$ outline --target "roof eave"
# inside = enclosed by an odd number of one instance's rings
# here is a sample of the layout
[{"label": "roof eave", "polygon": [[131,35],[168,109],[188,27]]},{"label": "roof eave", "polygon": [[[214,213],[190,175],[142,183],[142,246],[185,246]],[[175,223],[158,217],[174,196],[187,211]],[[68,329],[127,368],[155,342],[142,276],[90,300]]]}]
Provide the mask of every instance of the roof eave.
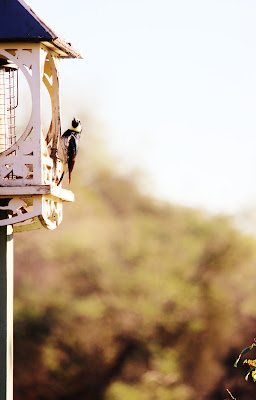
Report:
[{"label": "roof eave", "polygon": [[[37,14],[25,0],[18,0],[21,5],[33,16],[38,23],[42,26],[49,36],[36,39],[30,41],[33,42],[44,42],[47,46],[47,43],[51,43],[56,49],[57,53],[59,53],[57,49],[61,51],[59,55],[62,58],[74,58],[83,59],[82,55],[75,49],[73,48],[71,44],[57,34],[52,27],[51,27],[44,21],[42,17]],[[26,41],[29,42],[30,38]]]},{"label": "roof eave", "polygon": [[57,48],[59,49],[67,55],[62,56],[65,58],[76,58],[81,59],[83,58],[81,54],[74,48],[73,48],[71,44],[62,39],[58,37],[52,41],[53,45]]}]

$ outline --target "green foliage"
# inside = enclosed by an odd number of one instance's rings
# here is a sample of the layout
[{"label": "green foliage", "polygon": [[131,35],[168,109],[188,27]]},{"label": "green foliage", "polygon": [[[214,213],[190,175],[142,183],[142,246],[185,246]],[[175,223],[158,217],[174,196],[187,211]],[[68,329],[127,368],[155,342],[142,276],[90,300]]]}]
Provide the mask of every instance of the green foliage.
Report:
[{"label": "green foliage", "polygon": [[[256,381],[256,375],[255,377],[256,371],[256,360],[246,359],[243,362],[243,364],[248,364],[249,368],[245,377],[246,382],[251,374],[251,376],[254,382]],[[256,345],[255,341],[253,344],[248,347],[242,350],[237,359],[234,365],[236,368],[240,360],[242,355],[252,350]]]}]

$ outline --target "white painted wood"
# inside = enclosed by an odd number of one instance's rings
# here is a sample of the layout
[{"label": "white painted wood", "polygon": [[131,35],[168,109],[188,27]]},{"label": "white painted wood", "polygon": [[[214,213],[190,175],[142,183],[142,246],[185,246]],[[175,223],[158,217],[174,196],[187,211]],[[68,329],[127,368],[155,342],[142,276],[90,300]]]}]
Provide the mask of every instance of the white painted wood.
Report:
[{"label": "white painted wood", "polygon": [[[56,184],[61,176],[61,162],[54,157],[57,153],[58,141],[60,134],[60,111],[59,88],[59,58],[56,53],[51,51],[41,43],[17,43],[13,44],[7,43],[0,43],[0,55],[9,59],[18,66],[26,78],[31,92],[32,104],[32,113],[27,127],[20,137],[17,142],[8,149],[0,153],[0,186],[16,186],[17,182],[13,182],[13,179],[5,179],[10,177],[10,172],[13,172],[16,181],[18,180],[18,185],[23,185]],[[43,136],[42,127],[42,98],[41,94],[43,84],[48,91],[51,101],[52,116],[51,133],[46,142]]]},{"label": "white painted wood", "polygon": [[[1,306],[0,313],[0,400],[13,400],[13,233],[12,226],[0,227],[0,302]],[[0,214],[4,212],[0,212]]]},{"label": "white painted wood", "polygon": [[33,179],[36,184],[44,183],[43,180],[43,175],[42,152],[42,117],[41,113],[42,109],[42,86],[43,62],[40,58],[44,55],[39,45],[37,48],[33,52],[34,57],[33,61],[32,72],[32,82],[33,82],[31,94],[32,94],[32,114],[33,136],[33,144],[34,142],[33,151],[34,156],[33,173]]},{"label": "white painted wood", "polygon": [[40,195],[44,194],[47,195],[51,195],[63,201],[72,202],[74,201],[74,195],[72,191],[63,188],[59,186],[45,185],[35,185],[31,186],[27,186],[5,187],[0,187],[0,198],[6,198],[14,196],[20,196],[18,197],[27,196]]},{"label": "white painted wood", "polygon": [[[74,201],[74,196],[72,192],[63,189],[57,185],[62,172],[62,164],[58,157],[57,149],[60,133],[59,71],[59,56],[40,43],[0,43],[0,55],[10,60],[20,68],[27,80],[31,92],[32,104],[32,112],[28,125],[16,143],[0,153],[0,198],[7,197],[12,199],[6,209],[11,213],[10,218],[0,219],[0,226],[12,224],[19,224],[19,231],[23,229],[20,224],[24,224],[24,229],[35,228],[35,223],[53,230],[62,221],[62,201]],[[43,84],[47,89],[51,100],[52,118],[51,129],[45,141],[42,130],[42,88]],[[25,207],[19,207],[20,202],[25,202]],[[32,199],[27,204],[29,195]]]},{"label": "white painted wood", "polygon": [[13,233],[19,233],[27,231],[36,230],[40,229],[43,227],[40,221],[38,216],[34,218],[32,223],[29,221],[24,222],[26,223],[19,224],[15,224],[13,227]]},{"label": "white painted wood", "polygon": [[7,400],[13,400],[13,291],[14,293],[13,284],[14,277],[13,270],[13,228],[10,224],[7,228],[7,269],[8,267],[7,276],[7,328],[6,326],[7,332],[7,372],[6,370],[7,378],[7,397],[6,395]]},{"label": "white painted wood", "polygon": [[[9,210],[10,218],[0,219],[0,226],[12,224],[17,224],[17,231],[28,230],[30,225],[33,230],[40,225],[52,229],[59,225],[62,219],[62,201],[74,201],[74,196],[71,191],[62,189],[57,184],[63,171],[63,163],[59,153],[60,124],[59,65],[60,54],[47,43],[0,43],[0,54],[18,66],[27,80],[31,92],[32,108],[30,119],[26,128],[17,141],[11,147],[0,153],[0,198],[11,198],[6,210]],[[49,94],[51,102],[52,118],[50,129],[45,138],[42,131],[42,88],[44,84]],[[18,206],[22,202],[26,204],[22,206]]]}]

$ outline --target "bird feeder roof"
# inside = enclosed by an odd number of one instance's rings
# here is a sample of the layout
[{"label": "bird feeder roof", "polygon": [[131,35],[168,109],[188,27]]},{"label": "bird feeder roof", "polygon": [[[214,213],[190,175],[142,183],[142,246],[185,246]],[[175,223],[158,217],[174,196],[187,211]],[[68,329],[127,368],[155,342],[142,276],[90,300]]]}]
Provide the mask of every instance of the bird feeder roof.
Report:
[{"label": "bird feeder roof", "polygon": [[82,58],[78,51],[73,48],[71,44],[61,37],[36,13],[28,4],[25,0],[0,0],[0,42],[32,42],[36,43],[43,42],[48,47],[52,48],[62,58]]}]

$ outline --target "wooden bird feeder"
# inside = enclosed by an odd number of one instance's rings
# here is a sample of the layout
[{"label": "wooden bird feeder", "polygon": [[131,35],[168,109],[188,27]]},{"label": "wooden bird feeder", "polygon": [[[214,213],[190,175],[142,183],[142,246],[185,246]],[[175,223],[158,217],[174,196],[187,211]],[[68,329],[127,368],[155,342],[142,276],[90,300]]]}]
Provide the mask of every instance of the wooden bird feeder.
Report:
[{"label": "wooden bird feeder", "polygon": [[[74,201],[74,196],[72,192],[56,185],[62,173],[62,162],[59,158],[58,149],[60,133],[59,62],[61,58],[82,58],[80,54],[67,42],[58,36],[31,8],[24,0],[0,0],[0,210],[6,211],[0,218],[0,226],[12,225],[15,232],[37,229],[43,226],[49,229],[54,229],[59,225],[62,219],[62,201]],[[30,90],[32,108],[26,128],[21,132],[17,129],[15,114],[19,107],[20,88],[18,75],[22,73]],[[43,132],[43,90],[49,94],[51,109],[51,123],[47,132]]]},{"label": "wooden bird feeder", "polygon": [[[61,131],[60,121],[59,74],[59,59],[64,58],[81,58],[81,55],[69,43],[62,39],[38,16],[24,0],[0,0],[0,306],[0,400],[13,400],[13,232],[20,232],[45,227],[49,229],[54,229],[59,225],[62,219],[62,201],[74,201],[73,193],[58,186],[63,167],[58,150]],[[23,87],[19,84],[21,74],[29,89],[29,95],[31,99],[31,110],[26,127],[21,130],[16,123],[16,114],[19,110]],[[44,113],[43,94],[45,90],[50,100],[50,121],[49,128],[45,133],[43,127]],[[25,98],[25,111],[29,101]]]}]

